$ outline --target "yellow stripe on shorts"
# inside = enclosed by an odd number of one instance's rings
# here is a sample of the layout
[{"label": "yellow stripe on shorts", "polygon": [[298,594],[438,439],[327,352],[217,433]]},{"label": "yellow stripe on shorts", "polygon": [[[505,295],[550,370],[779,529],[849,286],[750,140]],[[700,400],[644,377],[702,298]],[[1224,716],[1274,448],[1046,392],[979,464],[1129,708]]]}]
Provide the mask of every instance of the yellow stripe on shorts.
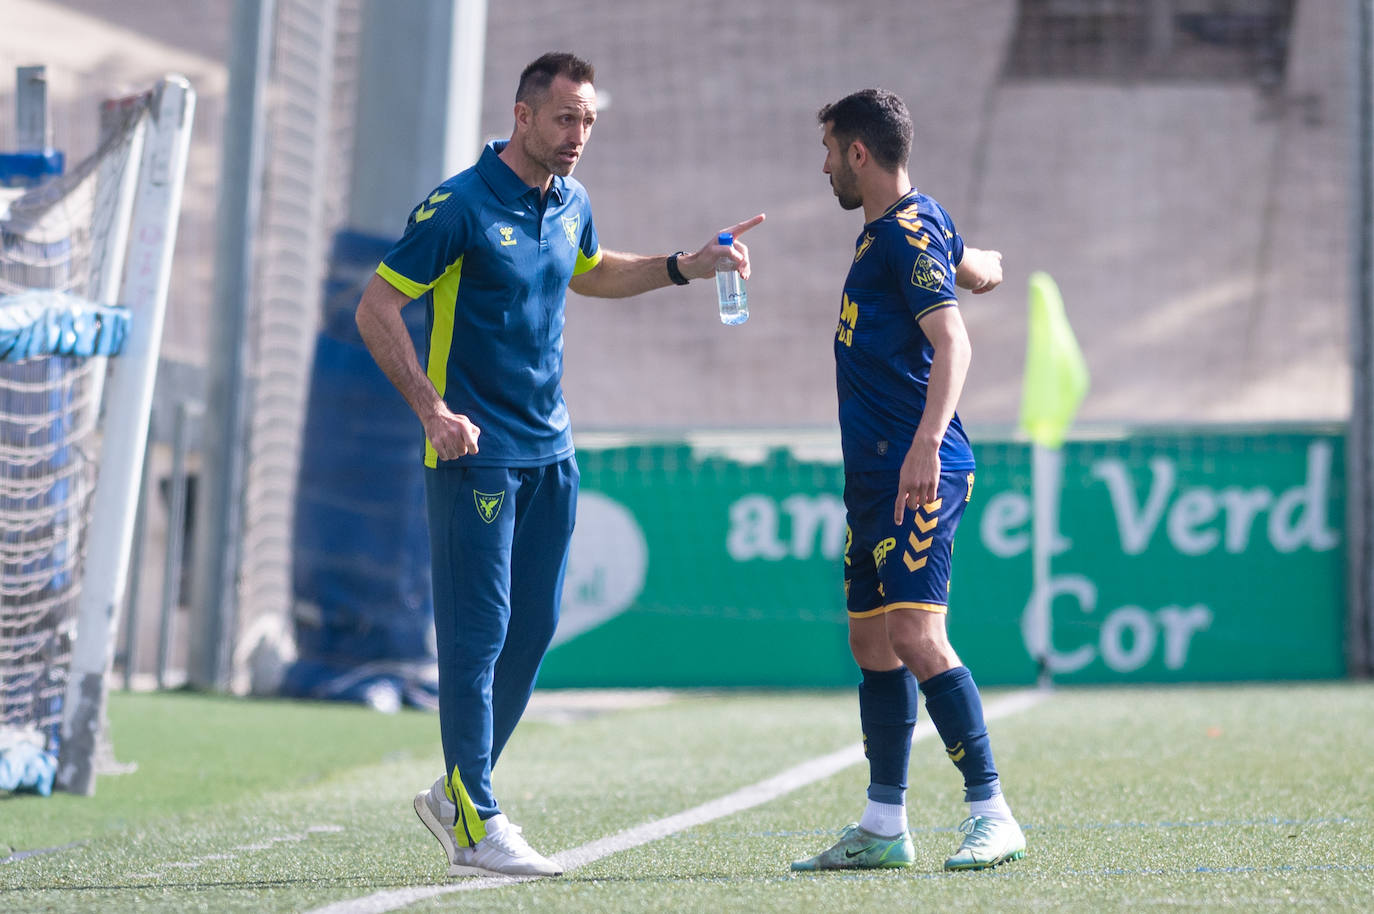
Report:
[{"label": "yellow stripe on shorts", "polygon": [[947,605],[924,602],[897,602],[883,605],[870,610],[858,612],[850,611],[847,616],[852,619],[870,618],[897,610],[910,609],[940,614],[947,614],[948,609]]}]

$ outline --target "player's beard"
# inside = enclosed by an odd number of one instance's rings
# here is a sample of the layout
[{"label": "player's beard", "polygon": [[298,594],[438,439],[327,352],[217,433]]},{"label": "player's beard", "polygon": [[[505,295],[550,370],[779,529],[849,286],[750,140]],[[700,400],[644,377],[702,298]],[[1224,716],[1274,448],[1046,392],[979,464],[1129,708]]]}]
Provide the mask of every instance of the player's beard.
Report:
[{"label": "player's beard", "polygon": [[[524,136],[522,144],[522,151],[528,159],[537,163],[551,174],[566,177],[571,175],[580,157],[571,162],[566,162],[559,157],[560,149],[544,141],[537,131],[532,131]],[[573,151],[570,147],[567,151]]]},{"label": "player's beard", "polygon": [[844,210],[853,210],[859,208],[862,204],[862,197],[859,191],[857,177],[845,161],[830,172],[830,183],[839,203]]}]

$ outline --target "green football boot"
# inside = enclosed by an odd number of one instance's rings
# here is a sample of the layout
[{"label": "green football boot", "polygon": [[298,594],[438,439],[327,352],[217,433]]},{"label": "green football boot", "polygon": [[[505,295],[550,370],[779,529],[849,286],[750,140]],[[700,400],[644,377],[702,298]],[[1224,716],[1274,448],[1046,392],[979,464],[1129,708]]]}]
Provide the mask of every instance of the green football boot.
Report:
[{"label": "green football boot", "polygon": [[851,869],[903,868],[912,866],[914,858],[914,848],[909,834],[905,830],[900,836],[888,838],[876,835],[862,828],[855,822],[842,829],[839,841],[828,849],[813,857],[804,860],[794,861],[791,865],[792,871],[807,871]]},{"label": "green football boot", "polygon": [[953,871],[986,869],[1008,861],[1021,859],[1026,853],[1026,840],[1017,822],[993,819],[982,816],[970,816],[957,829],[965,836],[956,852],[944,862],[944,869]]}]

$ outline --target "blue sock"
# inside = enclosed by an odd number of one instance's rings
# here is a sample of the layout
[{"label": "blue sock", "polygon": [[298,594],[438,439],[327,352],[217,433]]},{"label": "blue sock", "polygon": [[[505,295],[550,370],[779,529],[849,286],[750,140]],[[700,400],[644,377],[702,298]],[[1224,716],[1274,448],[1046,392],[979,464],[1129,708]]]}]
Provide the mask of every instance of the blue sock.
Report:
[{"label": "blue sock", "polygon": [[920,683],[920,688],[926,699],[927,711],[946,748],[946,753],[963,775],[965,786],[965,800],[970,802],[988,799],[1000,793],[999,779],[994,764],[980,696],[969,670],[962,665],[943,672]]},{"label": "blue sock", "polygon": [[917,685],[914,677],[905,665],[889,671],[861,670],[863,678],[859,688],[860,715],[866,755],[870,765],[869,799],[877,802],[898,805],[904,804],[911,741],[919,706]]}]

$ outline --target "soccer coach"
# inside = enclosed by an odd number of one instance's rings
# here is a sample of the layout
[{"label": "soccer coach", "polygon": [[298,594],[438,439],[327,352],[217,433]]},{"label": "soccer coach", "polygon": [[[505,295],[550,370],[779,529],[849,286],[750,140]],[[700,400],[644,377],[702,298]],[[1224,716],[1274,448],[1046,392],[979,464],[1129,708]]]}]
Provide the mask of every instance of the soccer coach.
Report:
[{"label": "soccer coach", "polygon": [[[446,849],[450,875],[559,875],[558,865],[532,849],[501,811],[490,783],[493,767],[528,703],[542,659],[556,630],[579,479],[561,380],[566,288],[588,296],[624,297],[713,275],[716,260],[729,256],[747,279],[751,268],[745,244],[717,245],[716,234],[694,254],[636,255],[600,248],[587,192],[571,177],[597,116],[593,66],[569,53],[549,53],[527,65],[518,82],[511,138],[489,144],[474,166],[446,180],[410,212],[404,234],[378,266],[357,307],[357,327],[373,357],[422,422],[426,438],[424,459],[439,674],[439,717],[446,773],[413,800],[418,816]],[[429,350],[422,368],[400,312],[414,299],[425,300]],[[736,238],[765,219],[760,214],[727,229]]]}]

